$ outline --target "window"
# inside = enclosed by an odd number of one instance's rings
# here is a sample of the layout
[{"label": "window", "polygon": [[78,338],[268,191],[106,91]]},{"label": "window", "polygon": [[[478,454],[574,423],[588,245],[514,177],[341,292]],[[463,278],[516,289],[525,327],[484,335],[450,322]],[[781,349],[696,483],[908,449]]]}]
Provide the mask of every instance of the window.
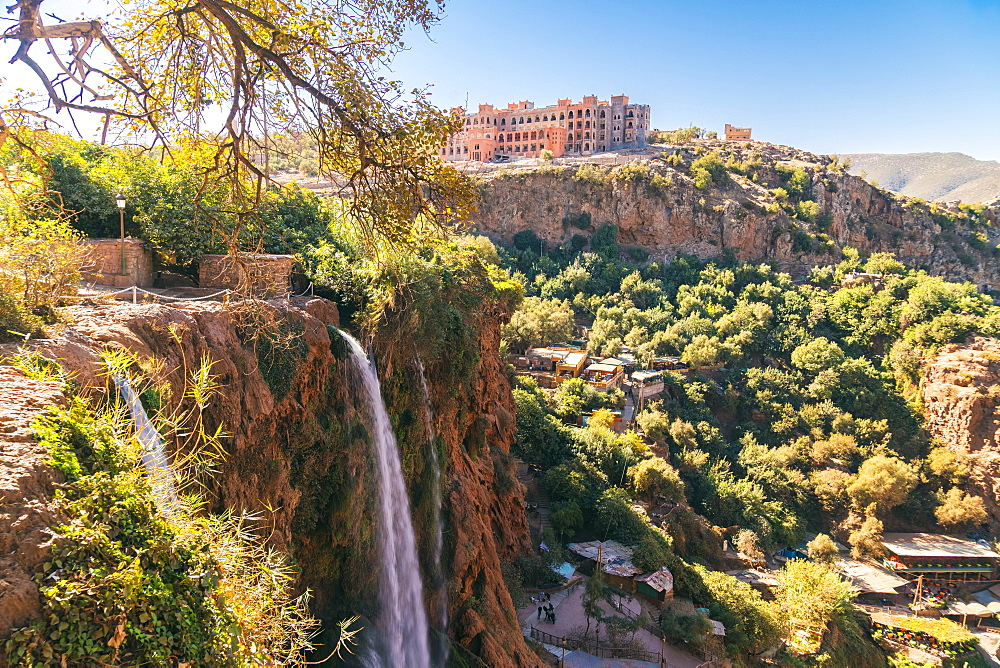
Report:
[{"label": "window", "polygon": [[574,116],[573,111],[570,111],[568,115],[569,120],[570,119],[573,119]]},{"label": "window", "polygon": [[548,120],[548,116],[546,115],[544,116],[543,117],[543,122],[547,122]]},{"label": "window", "polygon": [[466,146],[464,148],[463,146],[463,151],[466,155],[468,152],[468,147]]},{"label": "window", "polygon": [[588,132],[587,131],[584,135],[584,139],[590,139],[590,133]]},{"label": "window", "polygon": [[603,123],[600,123],[600,129],[604,130],[606,126],[605,127],[605,123],[601,122]]},{"label": "window", "polygon": [[505,119],[501,119],[500,124],[502,126],[504,126],[506,123],[506,119],[504,118]]},{"label": "window", "polygon": [[628,122],[627,127],[631,129],[632,127],[633,129],[633,124],[630,120],[630,122]]},{"label": "window", "polygon": [[519,124],[524,124],[524,117],[520,117],[518,121]]},{"label": "window", "polygon": [[585,151],[589,151],[590,149],[590,144],[588,143],[584,145],[584,149]]},{"label": "window", "polygon": [[531,123],[532,122],[532,118],[530,117],[528,117],[527,120],[528,123]]},{"label": "window", "polygon": [[600,113],[600,118],[602,118],[602,119],[606,117],[606,114],[604,110],[603,109]]},{"label": "window", "polygon": [[591,110],[589,109],[588,108],[585,112],[585,116],[588,118],[589,118],[591,114]]},{"label": "window", "polygon": [[573,139],[573,135],[574,134],[570,133],[567,138],[567,140],[571,142]]},{"label": "window", "polygon": [[543,144],[539,144],[539,149],[544,149],[545,147],[545,145]]},{"label": "window", "polygon": [[537,115],[535,118],[535,123],[540,122],[540,119]]},{"label": "window", "polygon": [[500,134],[499,137],[499,142],[502,143],[503,143],[505,138],[503,134]]},{"label": "window", "polygon": [[479,150],[480,148],[480,147],[477,143],[474,148],[475,150]]},{"label": "window", "polygon": [[532,144],[531,147],[531,151],[536,151],[537,149],[535,144]]},{"label": "window", "polygon": [[559,120],[564,120],[565,118],[565,114],[561,113],[560,112]]},{"label": "window", "polygon": [[584,127],[586,128],[590,128],[591,126],[590,121],[586,121]]}]

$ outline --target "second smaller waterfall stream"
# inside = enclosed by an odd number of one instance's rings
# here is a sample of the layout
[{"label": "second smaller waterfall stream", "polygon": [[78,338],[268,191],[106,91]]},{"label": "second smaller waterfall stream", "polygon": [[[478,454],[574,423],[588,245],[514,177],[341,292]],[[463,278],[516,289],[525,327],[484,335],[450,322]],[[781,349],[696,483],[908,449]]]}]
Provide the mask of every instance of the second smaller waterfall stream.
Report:
[{"label": "second smaller waterfall stream", "polygon": [[169,464],[164,441],[154,427],[138,397],[131,387],[126,376],[113,375],[112,379],[130,412],[135,429],[137,439],[142,447],[142,461],[151,484],[155,500],[160,509],[166,511],[172,503],[177,501],[174,477]]},{"label": "second smaller waterfall stream", "polygon": [[[423,361],[418,357],[416,361],[421,387],[424,410],[432,478],[432,506],[435,514],[436,528],[434,539],[434,561],[436,584],[438,588],[438,627],[442,634],[446,634],[448,623],[447,600],[447,583],[444,575],[442,562],[443,542],[442,493],[442,482],[443,472],[438,456],[433,414]],[[447,660],[449,647],[447,642],[442,642],[438,664],[443,665]]]}]

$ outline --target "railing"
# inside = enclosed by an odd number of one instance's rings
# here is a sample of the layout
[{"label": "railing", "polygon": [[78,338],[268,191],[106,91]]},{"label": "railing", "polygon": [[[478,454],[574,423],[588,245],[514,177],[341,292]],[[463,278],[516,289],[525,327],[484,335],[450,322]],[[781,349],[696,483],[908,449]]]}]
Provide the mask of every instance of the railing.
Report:
[{"label": "railing", "polygon": [[662,664],[662,655],[638,648],[601,646],[597,641],[572,639],[553,635],[531,626],[530,637],[533,639],[548,645],[565,649],[570,651],[579,650],[596,657],[601,658],[630,659],[651,662],[664,665],[668,668],[676,668],[668,664]]}]

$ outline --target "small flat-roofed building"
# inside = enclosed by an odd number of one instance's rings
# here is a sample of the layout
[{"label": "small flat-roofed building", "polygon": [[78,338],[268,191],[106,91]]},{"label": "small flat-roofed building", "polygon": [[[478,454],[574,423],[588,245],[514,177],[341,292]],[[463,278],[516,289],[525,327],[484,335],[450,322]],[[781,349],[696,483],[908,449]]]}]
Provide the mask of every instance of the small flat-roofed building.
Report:
[{"label": "small flat-roofed building", "polygon": [[557,361],[555,367],[556,382],[559,383],[572,378],[578,378],[586,366],[588,355],[586,351],[575,351],[567,354],[562,359]]},{"label": "small flat-roofed building", "polygon": [[673,577],[669,569],[664,567],[657,571],[650,573],[634,577],[635,585],[635,593],[645,596],[659,602],[663,602],[668,598],[673,598]]},{"label": "small flat-roofed building", "polygon": [[624,377],[624,362],[614,358],[608,358],[589,366],[584,370],[583,377],[590,385],[601,391],[607,391],[620,388]]},{"label": "small flat-roofed building", "polygon": [[749,585],[759,592],[765,600],[775,600],[774,592],[779,585],[774,573],[770,571],[759,569],[741,569],[737,570],[726,571],[726,574],[731,576]]},{"label": "small flat-roofed building", "polygon": [[652,370],[661,371],[667,370],[672,371],[679,371],[684,372],[689,370],[689,366],[681,360],[680,356],[665,356],[661,357],[657,357],[652,360],[650,365]]},{"label": "small flat-roofed building", "polygon": [[642,402],[658,395],[662,392],[664,385],[663,377],[660,372],[652,371],[636,371],[631,374],[632,385],[634,398],[637,402]]},{"label": "small flat-roofed building", "polygon": [[895,604],[905,598],[905,590],[911,581],[898,576],[886,569],[872,564],[868,564],[853,560],[842,560],[838,565],[838,569],[844,578],[849,581],[856,592],[858,602],[876,605]]},{"label": "small flat-roofed building", "polygon": [[725,127],[725,135],[726,141],[751,141],[752,128],[741,128],[726,124]]},{"label": "small flat-roofed building", "polygon": [[881,542],[889,554],[883,561],[884,566],[897,575],[913,580],[921,575],[934,580],[971,581],[993,580],[996,576],[996,571],[1000,555],[975,541],[941,534],[921,533],[886,533]]},{"label": "small flat-roofed building", "polygon": [[585,565],[588,570],[596,569],[598,558],[609,583],[631,594],[635,590],[634,576],[641,574],[642,570],[634,566],[631,561],[633,553],[633,549],[613,540],[607,541],[592,541],[581,543],[569,543],[565,547],[587,560]]}]

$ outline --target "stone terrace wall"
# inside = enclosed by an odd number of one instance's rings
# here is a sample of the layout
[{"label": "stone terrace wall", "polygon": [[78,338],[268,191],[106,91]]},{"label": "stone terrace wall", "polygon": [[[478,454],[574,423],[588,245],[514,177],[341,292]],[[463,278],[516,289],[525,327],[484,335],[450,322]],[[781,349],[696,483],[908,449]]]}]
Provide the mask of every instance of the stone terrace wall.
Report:
[{"label": "stone terrace wall", "polygon": [[256,296],[281,295],[291,292],[290,278],[297,261],[294,255],[242,254],[236,256],[230,255],[203,255],[200,261],[199,274],[199,287],[239,289],[248,289]]},{"label": "stone terrace wall", "polygon": [[149,287],[153,286],[153,264],[152,253],[145,241],[140,239],[125,238],[125,250],[127,275],[121,276],[121,239],[83,239],[82,243],[87,249],[87,258],[81,272],[84,280],[99,284],[120,287],[132,286]]}]

